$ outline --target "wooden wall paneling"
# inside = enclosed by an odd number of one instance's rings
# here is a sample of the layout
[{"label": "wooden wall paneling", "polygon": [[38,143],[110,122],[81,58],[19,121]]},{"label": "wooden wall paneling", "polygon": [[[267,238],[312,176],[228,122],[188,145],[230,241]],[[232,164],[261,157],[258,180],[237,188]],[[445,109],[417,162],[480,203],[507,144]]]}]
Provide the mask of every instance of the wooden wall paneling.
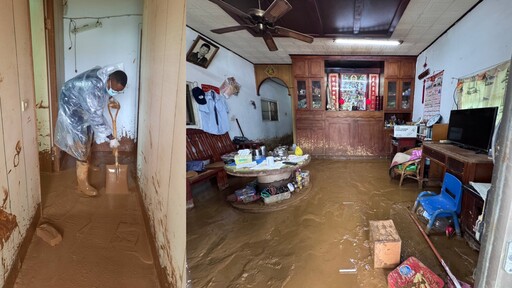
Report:
[{"label": "wooden wall paneling", "polygon": [[151,228],[158,250],[160,264],[166,275],[169,285],[164,287],[184,287],[186,279],[185,258],[186,252],[185,171],[182,167],[185,163],[185,119],[184,110],[179,108],[184,107],[185,83],[185,0],[155,0],[153,1],[144,1],[141,65],[141,85],[139,113],[139,130],[137,164],[137,173],[145,207],[150,216]]},{"label": "wooden wall paneling", "polygon": [[293,82],[292,69],[292,65],[274,64],[259,64],[255,65],[254,64],[256,83],[257,91],[257,95],[260,95],[260,87],[264,81],[270,78],[277,78],[284,82],[288,89],[288,95],[293,95]]},{"label": "wooden wall paneling", "polygon": [[[22,85],[29,84],[19,78],[32,76],[26,72],[27,68],[22,66],[29,60],[31,68],[31,52],[26,50],[26,46],[30,44],[30,37],[28,1],[2,1],[0,12],[0,67],[0,102],[2,134],[0,135],[3,148],[0,152],[6,166],[0,172],[0,183],[3,192],[7,197],[5,205],[1,208],[6,212],[16,216],[18,227],[12,233],[1,249],[2,266],[1,270],[2,274],[1,283],[5,280],[7,274],[11,268],[19,245],[22,241],[33,215],[28,207],[27,183],[25,165],[26,152],[34,146],[37,152],[37,143],[24,143],[23,138],[23,128],[22,121],[27,119],[21,116],[21,100],[33,94],[33,84],[29,87],[19,87]],[[31,102],[32,106],[27,108],[34,111],[33,102]],[[17,145],[22,149],[16,152]],[[35,157],[36,165],[38,157],[36,153]],[[32,117],[32,121],[36,120]]]},{"label": "wooden wall paneling", "polygon": [[[21,172],[21,179],[25,181],[25,187],[22,186],[23,192],[27,206],[23,210],[24,219],[22,229],[24,237],[25,231],[28,227],[40,201],[39,153],[38,149],[35,89],[34,70],[32,54],[32,45],[29,1],[13,1],[14,5],[16,34],[17,63],[18,63],[20,95],[21,101],[25,101],[28,104],[24,111],[20,111],[21,115],[21,125],[22,136],[24,168]],[[16,104],[20,107],[20,101]]]}]

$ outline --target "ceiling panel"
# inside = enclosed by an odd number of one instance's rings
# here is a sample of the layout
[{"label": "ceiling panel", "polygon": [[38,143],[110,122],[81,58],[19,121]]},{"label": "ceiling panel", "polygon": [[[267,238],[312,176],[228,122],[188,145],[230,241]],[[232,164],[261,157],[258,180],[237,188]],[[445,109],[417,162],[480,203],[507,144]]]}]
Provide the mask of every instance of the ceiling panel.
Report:
[{"label": "ceiling panel", "polygon": [[[480,0],[410,0],[395,27],[385,27],[387,23],[392,22],[392,13],[403,0],[288,0],[293,8],[279,20],[275,24],[314,36],[316,40],[311,44],[284,37],[274,37],[279,51],[269,52],[261,37],[256,37],[245,30],[223,34],[214,34],[209,30],[237,25],[237,21],[225,11],[215,4],[206,0],[187,0],[187,25],[207,37],[254,63],[291,63],[290,54],[326,55],[417,55],[443,33],[457,20],[476,4]],[[345,46],[334,43],[333,39],[337,36],[345,34],[358,37],[366,38],[379,34],[379,38],[385,37],[389,39],[404,40],[403,44],[397,47]],[[225,0],[243,11],[258,7],[258,0]],[[360,7],[363,6],[360,20],[360,29],[358,34],[354,35],[354,10],[356,6]],[[265,9],[273,2],[269,0],[261,0],[261,8]]]}]

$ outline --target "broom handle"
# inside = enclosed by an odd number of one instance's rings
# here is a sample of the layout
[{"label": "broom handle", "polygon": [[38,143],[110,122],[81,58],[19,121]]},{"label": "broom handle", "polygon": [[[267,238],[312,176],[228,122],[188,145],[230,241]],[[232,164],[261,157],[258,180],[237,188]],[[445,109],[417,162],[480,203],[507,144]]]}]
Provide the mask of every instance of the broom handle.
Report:
[{"label": "broom handle", "polygon": [[[116,122],[118,113],[120,108],[120,104],[117,102],[118,106],[119,104],[119,109],[116,109],[115,115],[114,117],[111,111],[112,108],[109,102],[108,107],[108,111],[110,115],[112,122],[113,129],[112,134],[115,140],[116,138],[117,140],[117,127]],[[117,148],[113,148],[113,153],[115,157],[115,163],[117,169],[119,167],[118,160],[118,148],[116,147]]]},{"label": "broom handle", "polygon": [[456,278],[452,273],[430,240],[417,221],[412,213],[407,208],[409,215],[412,219],[417,227],[420,231],[439,261],[447,273],[449,277],[452,281],[456,288],[461,288],[459,282]]}]

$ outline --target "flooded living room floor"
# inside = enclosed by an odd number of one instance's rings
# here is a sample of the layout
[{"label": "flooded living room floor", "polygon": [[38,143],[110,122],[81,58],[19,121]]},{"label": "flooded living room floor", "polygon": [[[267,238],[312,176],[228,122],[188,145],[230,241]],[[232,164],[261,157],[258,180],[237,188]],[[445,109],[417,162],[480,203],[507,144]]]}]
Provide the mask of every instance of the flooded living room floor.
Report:
[{"label": "flooded living room floor", "polygon": [[[226,195],[243,186],[252,179],[230,178],[230,187],[221,193],[208,181],[192,187],[196,206],[187,211],[187,248],[189,273],[192,287],[387,287],[387,276],[393,269],[374,269],[369,240],[369,221],[392,219],[401,238],[401,260],[414,256],[445,281],[446,273],[407,212],[412,206],[419,192],[424,190],[439,191],[441,187],[418,188],[417,182],[405,180],[400,189],[397,180],[390,180],[388,174],[389,160],[314,160],[303,170],[309,170],[312,189],[303,200],[283,210],[253,214],[234,209],[225,199]],[[443,232],[429,237],[455,276],[460,280],[470,284],[474,282],[473,274],[478,258],[478,252],[472,249],[462,237],[447,238]]]}]

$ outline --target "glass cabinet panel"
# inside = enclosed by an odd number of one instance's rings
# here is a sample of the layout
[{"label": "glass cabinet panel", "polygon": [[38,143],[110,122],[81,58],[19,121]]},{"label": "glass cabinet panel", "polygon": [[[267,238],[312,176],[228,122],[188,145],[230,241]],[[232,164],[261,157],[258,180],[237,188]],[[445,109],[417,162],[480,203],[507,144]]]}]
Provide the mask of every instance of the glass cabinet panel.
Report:
[{"label": "glass cabinet panel", "polygon": [[412,104],[411,101],[411,88],[412,84],[411,81],[403,81],[401,84],[401,92],[402,90],[401,99],[400,109],[410,109]]},{"label": "glass cabinet panel", "polygon": [[312,80],[311,83],[312,106],[312,109],[322,109],[322,97],[321,92],[322,88],[321,81],[319,80]]},{"label": "glass cabinet panel", "polygon": [[306,91],[307,93],[306,85],[306,81],[304,80],[297,80],[297,108],[300,109],[307,109],[308,107],[307,98]]},{"label": "glass cabinet panel", "polygon": [[396,109],[397,107],[397,82],[395,81],[389,81],[387,85],[387,99],[386,108],[389,109]]}]

